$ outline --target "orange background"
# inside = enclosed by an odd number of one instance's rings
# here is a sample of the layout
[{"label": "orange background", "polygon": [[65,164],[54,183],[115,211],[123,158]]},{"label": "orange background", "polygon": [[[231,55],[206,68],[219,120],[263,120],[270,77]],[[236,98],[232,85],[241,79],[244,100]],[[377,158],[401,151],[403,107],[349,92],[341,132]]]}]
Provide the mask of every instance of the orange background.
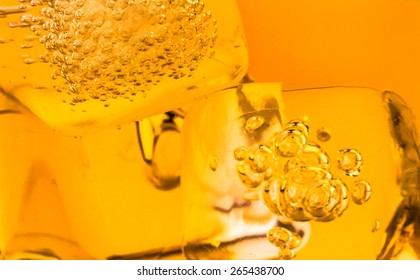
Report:
[{"label": "orange background", "polygon": [[417,116],[417,126],[420,127],[420,0],[257,0],[237,0],[241,12],[250,55],[250,75],[257,81],[281,81],[286,89],[295,88],[338,85],[366,86],[394,91],[402,95]]}]

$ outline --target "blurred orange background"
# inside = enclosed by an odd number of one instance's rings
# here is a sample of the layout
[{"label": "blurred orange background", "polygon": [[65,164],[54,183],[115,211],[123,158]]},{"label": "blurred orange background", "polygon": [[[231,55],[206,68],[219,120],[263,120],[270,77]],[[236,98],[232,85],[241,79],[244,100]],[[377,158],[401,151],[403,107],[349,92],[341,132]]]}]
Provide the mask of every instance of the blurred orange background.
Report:
[{"label": "blurred orange background", "polygon": [[365,86],[397,92],[405,99],[417,117],[416,126],[420,127],[420,0],[258,0],[237,0],[241,12],[250,55],[250,76],[257,81],[281,81],[285,89],[337,85],[350,86]]}]

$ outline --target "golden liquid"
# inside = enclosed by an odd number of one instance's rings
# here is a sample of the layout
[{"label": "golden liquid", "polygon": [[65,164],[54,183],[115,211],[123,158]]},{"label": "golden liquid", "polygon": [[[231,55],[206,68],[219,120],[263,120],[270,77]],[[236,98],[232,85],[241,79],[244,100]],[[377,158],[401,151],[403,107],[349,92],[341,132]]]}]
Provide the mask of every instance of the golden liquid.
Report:
[{"label": "golden liquid", "polygon": [[[142,140],[149,146],[155,144],[151,167],[144,161],[139,146],[136,125],[129,122],[186,105],[197,97],[238,82],[246,72],[247,56],[239,15],[234,1],[225,1],[222,6],[216,1],[117,1],[92,0],[32,1],[4,0],[0,7],[0,67],[1,113],[4,136],[2,140],[2,174],[1,213],[1,251],[8,258],[25,258],[25,253],[66,258],[136,258],[161,256],[166,249],[179,252],[181,244],[179,187],[179,152],[177,144],[180,133],[170,129],[161,133],[151,129],[142,132]],[[59,245],[61,240],[72,248],[73,252],[68,252],[66,245]],[[171,160],[166,160],[167,152],[172,154]],[[78,138],[87,132],[91,135]]]},{"label": "golden liquid", "polygon": [[[138,49],[125,48],[124,34],[116,29],[120,22],[132,35],[152,39],[148,28],[145,36],[141,31],[129,29],[134,25],[130,17],[118,19],[122,11],[105,8],[105,1],[58,1],[64,3],[78,3],[87,9],[87,14],[72,12],[75,22],[83,26],[72,26],[75,37],[89,18],[97,19],[102,12],[105,19],[118,24],[108,29],[98,26],[87,35],[82,33],[79,41],[60,32],[51,32],[28,14],[43,18],[49,23],[55,16],[40,13],[46,2],[40,6],[23,1],[27,8],[19,8],[21,3],[16,0],[3,0],[0,9],[0,44],[1,130],[5,132],[1,139],[1,157],[0,220],[0,250],[6,258],[158,258],[168,251],[179,252],[184,229],[180,222],[182,201],[179,187],[166,191],[159,190],[147,164],[143,161],[134,124],[115,125],[172,109],[190,102],[199,95],[236,83],[245,72],[247,58],[237,13],[232,2],[206,1],[201,14],[204,22],[199,34],[204,40],[188,41],[187,33],[171,34],[171,44],[186,50],[170,65],[160,64],[160,55],[168,42],[152,36],[158,46],[147,46],[150,42],[142,40],[141,47],[152,63],[138,55]],[[310,229],[298,223],[294,228],[303,236],[292,234],[297,259],[340,259],[419,258],[418,182],[416,178],[418,163],[418,144],[409,114],[394,109],[394,116],[403,115],[404,130],[390,130],[384,111],[385,104],[375,98],[346,93],[329,98],[291,92],[284,95],[286,121],[309,116],[312,140],[323,145],[333,154],[341,149],[356,148],[362,153],[364,164],[359,177],[369,181],[372,196],[368,199],[355,195],[360,201],[367,200],[360,205],[354,201],[338,219],[323,223],[311,220]],[[274,42],[261,44],[265,49],[256,48],[258,36],[271,29],[255,24],[257,30],[248,32],[254,56],[253,75],[260,80],[275,79],[292,81],[293,86],[319,85],[316,81],[340,83],[350,81],[319,74],[327,59],[313,73],[313,80],[304,78],[293,58],[301,55],[285,56],[290,60],[272,62],[279,51]],[[203,163],[210,174],[223,170],[220,157],[193,158],[198,154],[189,147],[182,156],[193,160],[187,167]],[[264,230],[261,239],[267,242],[271,257],[276,258],[278,249],[268,242],[282,244],[279,240],[290,234],[281,227]],[[194,217],[193,224],[207,226],[203,232],[192,233],[207,235],[220,221],[197,211],[188,213]],[[165,161],[166,154],[176,157],[175,146],[165,145],[155,157],[169,164],[155,174],[172,174],[172,164]],[[200,258],[242,258],[236,253],[215,251],[208,255],[199,250]],[[253,132],[263,125],[264,119],[254,115],[244,126],[244,131]],[[254,211],[264,209],[261,204],[245,212],[251,219],[258,220],[262,214]],[[220,239],[212,238],[204,240],[214,248],[224,248]],[[181,2],[172,1],[176,7],[165,15],[174,18]],[[177,144],[179,140],[176,133],[168,135],[167,143]],[[256,255],[262,248],[250,241],[251,254]],[[89,131],[90,135],[75,138],[56,130],[63,130],[77,136]],[[162,20],[153,16],[148,23],[156,34],[153,23]],[[142,134],[146,141],[153,142],[154,133]],[[258,5],[258,9],[272,7],[265,14],[276,12],[271,5]],[[408,87],[405,78],[396,83],[407,91]],[[117,67],[129,58],[131,68]],[[95,30],[107,36],[95,41]],[[349,67],[345,75],[361,72]],[[368,85],[371,77],[367,74],[361,81]],[[262,22],[250,16],[246,23]],[[310,53],[312,58],[325,57],[316,53]],[[188,31],[191,26],[186,23],[179,23]],[[81,52],[81,63],[73,63]],[[191,52],[191,48],[199,48],[199,54]],[[188,69],[178,68],[187,61]],[[276,39],[271,32],[265,39]],[[209,123],[209,130],[220,130]],[[254,198],[253,193],[246,193],[250,200]],[[162,8],[157,6],[150,9],[157,11]],[[198,199],[187,192],[191,200]],[[75,51],[85,46],[84,52]],[[88,73],[93,68],[100,72]],[[296,75],[285,75],[282,70]],[[274,64],[284,67],[267,67]],[[229,155],[234,160],[233,149]],[[299,33],[290,28],[290,33]],[[414,95],[408,100],[417,100]]]},{"label": "golden liquid", "polygon": [[[1,167],[0,182],[0,248],[6,258],[34,258],[89,259],[126,258],[160,258],[174,250],[179,255],[181,239],[181,227],[180,222],[181,210],[180,189],[170,180],[165,180],[165,174],[179,176],[179,155],[178,142],[179,134],[163,132],[160,138],[166,149],[155,148],[153,159],[158,159],[167,154],[170,149],[172,157],[162,165],[157,160],[153,165],[160,170],[158,179],[164,179],[157,187],[151,168],[144,162],[139,145],[136,127],[134,123],[123,125],[82,137],[74,137],[54,130],[47,126],[31,113],[2,96],[0,100],[2,108],[9,108],[1,111],[0,126],[2,130],[0,162]],[[146,151],[151,147],[146,143],[156,137],[150,131],[142,130],[142,136]],[[165,182],[171,184],[169,189],[165,189]]]},{"label": "golden liquid", "polygon": [[[379,92],[368,88],[328,88],[287,91],[283,93],[284,108],[282,129],[277,128],[269,121],[257,122],[256,131],[249,130],[249,120],[254,124],[259,111],[247,120],[237,119],[221,110],[217,117],[208,118],[208,113],[215,110],[212,106],[223,102],[226,108],[239,106],[233,102],[226,104],[215,96],[194,106],[185,120],[183,150],[186,157],[184,164],[182,185],[184,198],[186,219],[184,248],[187,258],[197,259],[253,259],[257,258],[290,259],[383,259],[408,258],[415,259],[419,258],[418,235],[420,210],[418,202],[419,186],[419,153],[416,130],[410,110],[396,94]],[[217,155],[220,167],[215,170],[207,162],[207,157]],[[216,123],[217,129],[205,131],[199,128],[208,122]],[[264,84],[255,83],[255,92],[264,90]],[[305,119],[308,124],[309,132],[304,124],[296,119]],[[304,132],[305,138],[296,137]],[[208,131],[214,138],[206,137]],[[267,136],[267,131],[271,131],[271,136]],[[295,138],[286,138],[292,134]]]},{"label": "golden liquid", "polygon": [[239,17],[234,1],[228,1],[222,6],[216,1],[112,1],[98,0],[28,1],[8,0],[1,5],[0,52],[2,56],[0,67],[0,86],[2,90],[15,97],[45,122],[57,129],[79,135],[84,132],[118,124],[175,109],[192,101],[198,96],[238,82],[246,72],[247,58]]},{"label": "golden liquid", "polygon": [[[321,259],[357,259],[398,258],[402,249],[406,251],[405,257],[417,259],[419,247],[412,243],[416,239],[413,234],[409,242],[400,238],[404,230],[395,225],[395,215],[410,216],[420,214],[418,206],[406,206],[404,191],[407,184],[401,181],[401,177],[409,178],[401,173],[408,169],[400,164],[410,158],[407,151],[413,149],[418,151],[417,133],[412,116],[405,105],[399,104],[400,100],[392,95],[392,102],[389,106],[387,98],[381,97],[381,93],[368,89],[361,90],[356,88],[352,89],[329,88],[317,95],[316,90],[292,91],[285,93],[284,98],[287,117],[293,118],[302,117],[306,115],[315,131],[321,127],[328,128],[331,134],[331,139],[321,144],[330,155],[332,166],[336,171],[339,154],[335,152],[350,146],[358,149],[363,157],[363,165],[357,177],[343,176],[343,172],[337,174],[349,187],[360,180],[367,180],[371,187],[371,193],[369,199],[360,205],[358,200],[353,198],[348,208],[340,218],[328,223],[311,222],[311,233],[308,243],[297,254],[297,258],[308,259],[315,257]],[[397,136],[402,133],[408,136],[402,145]],[[407,223],[415,228],[419,227],[418,220],[414,219]],[[400,115],[401,124],[396,125],[392,120]],[[410,169],[418,169],[418,163],[412,162]],[[416,197],[417,191],[412,191],[409,196]],[[384,250],[389,252],[390,248],[394,248],[392,253],[383,254]],[[386,239],[392,239],[392,244],[387,244]],[[406,208],[405,212],[400,210],[403,204]],[[405,151],[401,151],[401,146],[406,146]],[[313,102],[318,102],[316,106],[312,106]],[[291,105],[299,103],[299,107]],[[418,190],[418,180],[415,184]],[[352,110],[357,107],[357,111]]]},{"label": "golden liquid", "polygon": [[[392,90],[404,98],[414,113],[405,117],[406,122],[420,126],[420,85],[417,81],[420,74],[420,42],[418,32],[420,25],[418,19],[420,15],[420,1],[393,0],[389,1],[361,0],[348,1],[342,0],[309,1],[284,1],[268,0],[262,5],[253,1],[238,1],[244,25],[250,59],[250,75],[257,81],[283,81],[283,89],[294,89],[341,85],[368,87]],[[413,222],[418,216],[419,208],[409,206],[405,214],[402,206],[395,216],[394,225],[389,227],[390,232],[398,230],[402,234],[392,240],[407,240],[411,239],[410,243],[418,244],[418,228],[418,222]],[[333,139],[333,131],[328,127],[316,128],[327,132],[327,137]],[[416,258],[413,252],[402,246],[410,252],[401,254],[401,258]],[[387,227],[378,220],[373,225],[374,229]],[[415,137],[411,142],[418,146],[418,134],[414,133]],[[355,112],[367,104],[356,103]],[[418,162],[411,160],[414,171],[418,168]],[[313,98],[311,107],[321,102]],[[305,100],[300,100],[306,108],[310,107]],[[350,239],[353,231],[349,231],[347,235]],[[400,249],[394,249],[395,254]],[[372,185],[373,192],[376,186]],[[316,255],[315,248],[312,252]]]}]

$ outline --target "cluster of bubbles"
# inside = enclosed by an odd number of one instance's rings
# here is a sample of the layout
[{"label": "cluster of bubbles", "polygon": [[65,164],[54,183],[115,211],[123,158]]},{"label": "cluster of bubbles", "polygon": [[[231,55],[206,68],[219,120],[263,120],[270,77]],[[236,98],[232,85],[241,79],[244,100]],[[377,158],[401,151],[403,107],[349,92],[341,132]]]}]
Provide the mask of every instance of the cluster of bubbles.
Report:
[{"label": "cluster of bubbles", "polygon": [[294,250],[300,246],[302,242],[302,238],[297,234],[284,227],[277,226],[270,229],[267,234],[267,237],[269,241],[280,249],[279,257],[282,259],[293,259],[296,254]]},{"label": "cluster of bubbles", "polygon": [[[261,200],[270,211],[283,219],[300,222],[305,221],[331,221],[341,216],[348,207],[351,198],[355,204],[360,205],[368,201],[371,195],[371,188],[368,182],[364,180],[356,180],[350,187],[337,176],[333,175],[331,168],[330,157],[322,147],[315,142],[309,141],[309,127],[303,120],[292,120],[282,127],[280,131],[271,136],[267,143],[255,143],[247,147],[243,146],[234,149],[234,157],[236,161],[236,172],[241,181],[247,188],[246,196]],[[336,162],[339,171],[345,176],[356,177],[360,174],[363,164],[362,155],[355,149],[346,148],[338,151]],[[290,258],[294,257],[293,249],[297,247],[293,233],[281,227],[275,227],[268,232],[268,240],[280,249],[280,258]],[[318,131],[318,140],[324,142],[329,140],[332,136],[323,128]],[[260,127],[265,120],[261,117],[253,116],[251,122],[255,124],[257,119]],[[248,121],[244,129],[250,133]],[[255,196],[250,196],[248,192],[254,192]]]},{"label": "cluster of bubbles", "polygon": [[[91,99],[105,101],[111,98],[123,97],[130,99],[138,93],[145,95],[151,87],[161,82],[163,78],[176,79],[191,76],[203,59],[212,57],[214,53],[214,45],[217,38],[217,23],[202,1],[198,0],[20,0],[21,4],[8,12],[25,12],[33,8],[39,9],[38,15],[26,13],[20,17],[20,22],[9,23],[9,27],[29,27],[46,51],[37,58],[24,58],[24,63],[44,62],[53,65],[52,79],[60,79],[64,82],[55,86],[56,90],[70,93],[71,105]],[[28,43],[27,48],[33,45]]]}]

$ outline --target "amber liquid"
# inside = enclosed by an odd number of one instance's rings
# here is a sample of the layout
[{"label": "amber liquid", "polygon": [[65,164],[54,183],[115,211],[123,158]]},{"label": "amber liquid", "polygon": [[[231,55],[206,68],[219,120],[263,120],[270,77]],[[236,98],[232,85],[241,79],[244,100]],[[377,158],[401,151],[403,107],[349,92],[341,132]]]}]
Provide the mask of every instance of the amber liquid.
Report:
[{"label": "amber liquid", "polygon": [[[186,209],[184,213],[186,221],[184,247],[187,258],[196,259],[253,259],[257,258],[288,259],[418,259],[419,206],[418,202],[419,186],[418,174],[419,154],[417,135],[411,111],[398,95],[388,92],[382,93],[368,88],[344,87],[325,88],[290,91],[283,92],[282,129],[277,128],[269,119],[263,117],[266,111],[256,112],[244,120],[221,110],[217,118],[209,115],[219,103],[235,108],[238,104],[209,99],[193,106],[185,121],[183,153],[186,157],[183,173],[182,187]],[[207,122],[216,123],[217,127],[208,130],[214,138],[208,137],[202,129]],[[305,142],[300,141],[300,133],[305,134]],[[213,156],[218,158],[217,170],[214,164]],[[300,145],[305,148],[300,153],[296,147]],[[274,137],[268,137],[266,132],[272,133]],[[274,183],[277,179],[277,190]]]},{"label": "amber liquid", "polygon": [[[157,188],[141,153],[135,124],[128,121],[174,109],[192,101],[198,96],[236,83],[246,71],[246,52],[233,3],[221,5],[216,1],[207,1],[204,10],[196,9],[203,23],[198,43],[182,41],[184,34],[172,34],[171,46],[176,43],[187,53],[177,54],[168,66],[154,50],[164,51],[167,41],[144,35],[140,29],[129,29],[133,22],[125,21],[126,31],[140,38],[136,51],[125,49],[124,35],[113,41],[118,30],[107,29],[99,21],[95,27],[101,34],[111,32],[101,40],[95,41],[95,30],[86,31],[90,35],[77,34],[86,45],[79,45],[74,36],[87,22],[103,18],[118,22],[130,19],[121,17],[117,9],[105,8],[95,15],[95,2],[105,5],[105,1],[60,1],[64,3],[80,3],[88,13],[69,13],[83,25],[71,29],[74,34],[51,31],[44,23],[54,21],[53,15],[41,10],[48,1],[33,1],[44,4],[31,6],[30,2],[24,2],[25,7],[19,9],[20,1],[8,0],[3,2],[0,11],[0,50],[1,124],[4,135],[1,139],[1,201],[0,250],[6,258],[63,258],[67,259],[142,258],[159,258],[166,255],[180,257],[181,239],[184,229],[181,224],[181,197],[179,188],[163,191]],[[418,143],[409,112],[403,105],[382,110],[385,103],[344,93],[335,100],[308,94],[304,98],[291,92],[284,96],[287,118],[301,118],[308,114],[315,132],[323,127],[332,134],[326,144],[331,152],[357,145],[366,159],[362,174],[372,184],[372,198],[362,206],[354,205],[345,211],[342,218],[326,223],[311,222],[310,238],[297,253],[297,259],[332,259],[419,258]],[[391,125],[382,119],[374,134],[368,120],[373,116],[384,116],[386,111],[397,121]],[[332,111],[315,110],[313,105],[320,101]],[[229,254],[208,254],[201,258],[230,258]],[[136,52],[142,50],[152,60],[141,61]],[[183,69],[178,57],[190,63],[188,69]],[[342,108],[352,107],[351,114],[342,116]],[[131,68],[120,67],[128,58]],[[201,220],[200,213],[195,213],[197,225]],[[173,147],[161,153],[172,155]],[[66,25],[67,19],[55,18]],[[170,137],[168,143],[180,141]],[[216,239],[211,246],[221,245]],[[143,138],[154,139],[152,133]],[[176,18],[176,13],[168,13],[171,17]],[[154,18],[158,25],[162,18]],[[189,156],[189,149],[182,156]],[[376,135],[387,135],[379,139]]]},{"label": "amber liquid", "polygon": [[[250,57],[250,74],[258,81],[282,81],[284,89],[312,88],[321,86],[344,85],[365,86],[391,90],[401,95],[413,111],[414,116],[405,114],[405,122],[409,124],[401,135],[412,137],[410,147],[419,147],[418,132],[412,132],[414,124],[420,125],[420,101],[418,77],[420,73],[418,68],[420,51],[417,31],[420,27],[420,23],[417,19],[420,15],[420,1],[394,1],[380,2],[359,0],[351,1],[313,1],[309,2],[268,0],[263,4],[250,1],[238,1],[243,19]],[[387,230],[391,232],[400,231],[392,241],[410,240],[409,244],[418,244],[419,232],[418,207],[404,206],[395,214],[395,218]],[[418,186],[418,148],[408,151],[402,147],[401,152],[411,155],[409,176],[415,183],[408,184]],[[310,100],[298,100],[306,110],[321,102],[315,98]],[[369,105],[363,102],[355,104],[353,115],[358,113],[359,109]],[[359,231],[346,231],[349,240],[358,236]],[[324,238],[340,238],[327,233]],[[303,115],[297,107],[295,117]],[[365,121],[356,122],[355,126],[363,126]],[[369,119],[373,113],[368,111],[365,118]],[[287,108],[287,100],[292,93],[284,97]],[[409,200],[417,196],[415,191]],[[382,229],[389,226],[382,223]],[[366,141],[376,142],[366,137]],[[397,161],[396,168],[401,169]],[[315,247],[312,253],[316,254]],[[401,146],[406,146],[402,141]]]},{"label": "amber liquid", "polygon": [[[140,147],[138,127],[148,120],[136,125],[133,121],[186,105],[199,96],[239,82],[247,69],[247,55],[239,16],[234,1],[226,1],[223,6],[216,1],[107,1],[100,0],[74,1],[26,1],[8,0],[2,2],[0,8],[0,77],[2,130],[6,132],[2,138],[1,201],[0,251],[8,258],[61,258],[68,259],[145,258],[180,257],[181,236],[179,186],[179,131],[160,128],[161,123],[153,124],[154,129],[142,130],[141,140],[144,147]],[[150,154],[154,161],[152,165],[148,161]]]},{"label": "amber liquid", "polygon": [[[346,258],[351,259],[419,259],[418,234],[419,222],[418,218],[419,212],[418,198],[419,182],[418,178],[419,158],[418,137],[413,115],[406,103],[397,94],[376,92],[369,89],[350,88],[346,89],[327,88],[324,93],[316,96],[315,91],[291,91],[284,94],[286,114],[293,118],[307,115],[313,128],[313,140],[321,144],[330,154],[333,170],[337,170],[337,151],[350,146],[358,149],[363,157],[363,167],[357,177],[349,177],[334,171],[350,187],[353,181],[366,180],[371,184],[371,193],[369,200],[360,205],[353,200],[346,211],[337,220],[325,223],[311,222],[311,235],[307,244],[297,255],[303,259],[317,256],[322,259]],[[332,137],[327,141],[321,141],[320,134],[326,128]],[[316,107],[309,105],[318,102]],[[301,106],[290,106],[297,103]]]},{"label": "amber liquid", "polygon": [[[0,231],[1,251],[7,259],[55,259],[71,259],[144,258],[148,259],[180,257],[181,227],[180,223],[181,209],[178,185],[169,180],[170,186],[165,188],[165,181],[157,184],[152,168],[145,162],[139,142],[137,126],[134,122],[82,137],[74,137],[51,129],[30,112],[2,96],[1,101],[2,110],[0,127],[4,133],[1,139],[1,170],[0,179],[2,187],[0,191],[1,207]],[[166,149],[156,147],[153,154],[155,160],[171,154],[171,158],[166,160],[163,166],[158,160],[153,165],[159,169],[158,179],[166,179],[164,175],[179,176],[179,133],[169,131],[160,133],[159,141]],[[155,136],[150,130],[142,130],[144,151],[147,155],[150,148],[148,141],[152,141]]]}]

